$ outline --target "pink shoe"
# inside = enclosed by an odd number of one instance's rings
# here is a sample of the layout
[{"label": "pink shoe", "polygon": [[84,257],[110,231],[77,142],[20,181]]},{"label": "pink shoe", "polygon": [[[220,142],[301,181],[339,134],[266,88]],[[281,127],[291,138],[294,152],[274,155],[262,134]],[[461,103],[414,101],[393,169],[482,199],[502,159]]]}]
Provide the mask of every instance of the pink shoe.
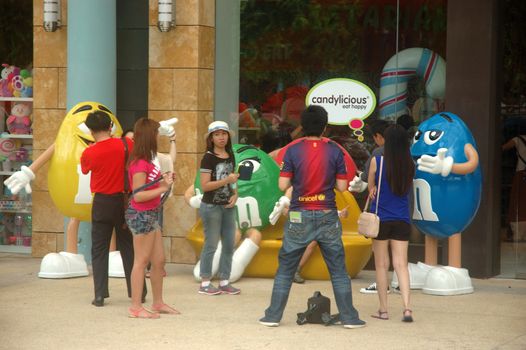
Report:
[{"label": "pink shoe", "polygon": [[143,307],[136,309],[129,307],[128,310],[128,317],[133,318],[152,319],[156,319],[160,318],[159,314],[157,313],[151,312],[147,310]]},{"label": "pink shoe", "polygon": [[151,306],[152,311],[156,313],[162,314],[166,314],[177,315],[181,313],[179,311],[164,303],[160,304],[155,304]]}]

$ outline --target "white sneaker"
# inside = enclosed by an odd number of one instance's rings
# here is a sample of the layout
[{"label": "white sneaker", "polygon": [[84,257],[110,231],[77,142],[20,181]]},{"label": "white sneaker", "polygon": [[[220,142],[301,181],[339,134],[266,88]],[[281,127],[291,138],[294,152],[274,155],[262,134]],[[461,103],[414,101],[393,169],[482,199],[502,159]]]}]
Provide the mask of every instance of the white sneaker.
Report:
[{"label": "white sneaker", "polygon": [[261,318],[259,321],[260,324],[265,326],[268,327],[277,327],[279,326],[279,322],[275,322],[266,320],[265,318]]},{"label": "white sneaker", "polygon": [[[360,289],[360,293],[367,294],[377,294],[377,289],[376,282],[371,283],[368,287]],[[390,292],[390,288],[388,287],[387,293],[389,294]]]}]

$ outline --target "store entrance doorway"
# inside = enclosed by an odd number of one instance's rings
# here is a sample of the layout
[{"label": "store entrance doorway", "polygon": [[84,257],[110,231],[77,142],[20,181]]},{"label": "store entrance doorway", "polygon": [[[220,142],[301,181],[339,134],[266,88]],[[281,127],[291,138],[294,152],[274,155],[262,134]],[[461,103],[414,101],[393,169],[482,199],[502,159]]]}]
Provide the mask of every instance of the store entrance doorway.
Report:
[{"label": "store entrance doorway", "polygon": [[519,104],[502,104],[502,111],[503,152],[502,161],[502,204],[501,257],[501,277],[526,279],[526,108],[519,100]]}]

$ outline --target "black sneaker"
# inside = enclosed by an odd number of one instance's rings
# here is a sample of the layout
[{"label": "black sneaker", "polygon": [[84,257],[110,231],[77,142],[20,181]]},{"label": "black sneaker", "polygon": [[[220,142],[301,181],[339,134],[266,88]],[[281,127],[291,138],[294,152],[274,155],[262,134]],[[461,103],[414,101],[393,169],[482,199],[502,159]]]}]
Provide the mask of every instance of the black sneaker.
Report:
[{"label": "black sneaker", "polygon": [[366,323],[365,321],[358,319],[354,321],[353,322],[348,324],[344,324],[344,328],[351,329],[361,328],[365,327]]}]

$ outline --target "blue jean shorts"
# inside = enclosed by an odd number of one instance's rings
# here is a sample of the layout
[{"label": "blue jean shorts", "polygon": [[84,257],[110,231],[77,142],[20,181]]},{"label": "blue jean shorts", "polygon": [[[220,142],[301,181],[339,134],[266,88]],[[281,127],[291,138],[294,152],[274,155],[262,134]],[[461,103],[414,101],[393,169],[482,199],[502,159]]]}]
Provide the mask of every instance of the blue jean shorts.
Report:
[{"label": "blue jean shorts", "polygon": [[125,216],[126,223],[133,235],[146,234],[156,230],[160,229],[159,220],[159,207],[151,210],[139,211],[135,209],[131,205],[127,208]]}]

